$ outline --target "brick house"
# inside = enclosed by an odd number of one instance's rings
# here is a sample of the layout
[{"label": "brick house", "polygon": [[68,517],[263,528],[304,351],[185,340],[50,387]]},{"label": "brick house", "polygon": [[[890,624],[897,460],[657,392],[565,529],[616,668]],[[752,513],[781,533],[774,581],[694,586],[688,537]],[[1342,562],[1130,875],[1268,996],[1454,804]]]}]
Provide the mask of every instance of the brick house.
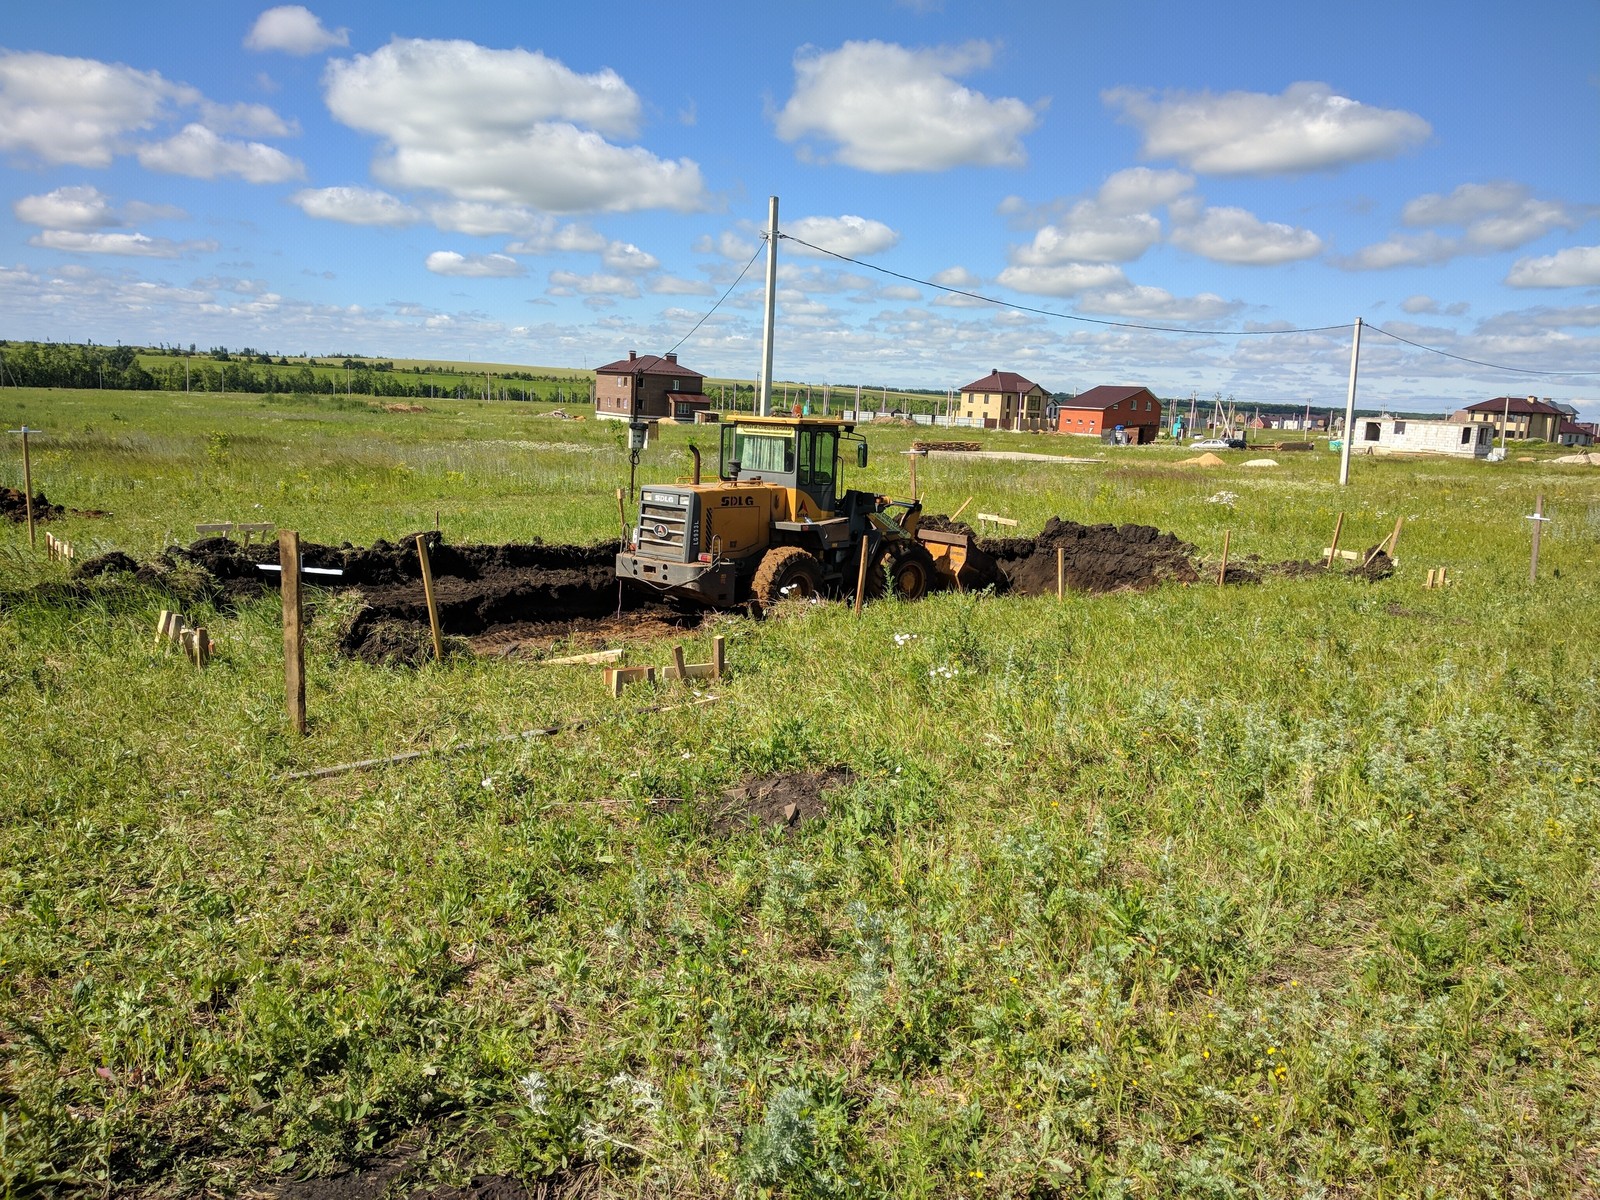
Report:
[{"label": "brick house", "polygon": [[710,401],[703,393],[705,376],[680,364],[674,352],[664,356],[640,355],[630,350],[627,358],[596,368],[593,400],[596,416],[603,419],[632,420],[693,420],[696,412],[710,409]]},{"label": "brick house", "polygon": [[1122,426],[1131,444],[1147,444],[1155,441],[1160,430],[1162,415],[1162,402],[1146,387],[1100,385],[1060,404],[1057,419],[1057,432],[1100,436]]},{"label": "brick house", "polygon": [[995,369],[988,375],[961,388],[958,417],[985,428],[1022,431],[1043,429],[1043,413],[1048,394],[1044,388],[1016,373]]},{"label": "brick house", "polygon": [[1503,435],[1509,440],[1537,439],[1552,442],[1557,441],[1559,428],[1568,415],[1547,400],[1531,397],[1500,397],[1479,402],[1457,412],[1453,419],[1491,425],[1497,436]]}]

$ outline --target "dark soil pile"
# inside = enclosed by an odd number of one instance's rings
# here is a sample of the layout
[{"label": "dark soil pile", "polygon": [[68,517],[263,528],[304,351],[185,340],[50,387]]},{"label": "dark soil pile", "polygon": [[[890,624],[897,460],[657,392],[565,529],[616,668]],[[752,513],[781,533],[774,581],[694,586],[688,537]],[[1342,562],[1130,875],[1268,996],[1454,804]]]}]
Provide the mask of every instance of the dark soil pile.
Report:
[{"label": "dark soil pile", "polygon": [[791,826],[821,817],[826,811],[825,792],[849,785],[856,778],[849,767],[838,766],[821,771],[767,775],[746,780],[725,794],[712,811],[712,828],[716,833],[727,834],[742,832],[754,823],[764,826]]},{"label": "dark soil pile", "polygon": [[[27,518],[27,498],[25,493],[17,489],[9,488],[0,488],[0,515],[16,522],[25,522]],[[67,514],[63,507],[50,503],[42,492],[35,494],[33,498],[33,517],[36,522],[57,519]]]},{"label": "dark soil pile", "polygon": [[1065,585],[1077,591],[1094,592],[1149,588],[1166,581],[1194,582],[1201,578],[1195,566],[1196,548],[1150,526],[1105,524],[1088,526],[1051,517],[1038,537],[981,540],[978,547],[993,559],[999,572],[998,590],[1024,595],[1054,594],[1057,586],[1058,549],[1064,551]]}]

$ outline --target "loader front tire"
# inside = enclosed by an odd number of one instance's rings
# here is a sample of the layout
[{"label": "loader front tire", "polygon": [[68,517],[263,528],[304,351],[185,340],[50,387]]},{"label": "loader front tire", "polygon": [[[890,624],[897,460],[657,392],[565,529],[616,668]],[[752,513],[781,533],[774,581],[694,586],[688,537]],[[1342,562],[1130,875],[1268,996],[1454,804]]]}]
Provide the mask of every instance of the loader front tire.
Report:
[{"label": "loader front tire", "polygon": [[821,565],[814,556],[797,546],[774,547],[762,558],[752,582],[752,597],[766,610],[784,599],[809,599],[820,595],[822,588]]},{"label": "loader front tire", "polygon": [[933,584],[936,569],[931,555],[923,545],[911,542],[896,542],[882,552],[869,568],[867,594],[869,598],[877,599],[885,595],[904,601],[914,601],[922,599]]}]

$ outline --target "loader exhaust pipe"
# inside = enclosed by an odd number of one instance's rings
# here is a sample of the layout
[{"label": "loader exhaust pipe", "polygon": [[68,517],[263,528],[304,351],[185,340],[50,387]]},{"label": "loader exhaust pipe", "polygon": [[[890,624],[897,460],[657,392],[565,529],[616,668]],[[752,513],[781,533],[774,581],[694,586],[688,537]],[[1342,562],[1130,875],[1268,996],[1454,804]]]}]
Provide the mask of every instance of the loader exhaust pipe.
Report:
[{"label": "loader exhaust pipe", "polygon": [[701,482],[701,455],[697,447],[691,444],[688,448],[693,458],[693,468],[692,483],[698,486]]}]

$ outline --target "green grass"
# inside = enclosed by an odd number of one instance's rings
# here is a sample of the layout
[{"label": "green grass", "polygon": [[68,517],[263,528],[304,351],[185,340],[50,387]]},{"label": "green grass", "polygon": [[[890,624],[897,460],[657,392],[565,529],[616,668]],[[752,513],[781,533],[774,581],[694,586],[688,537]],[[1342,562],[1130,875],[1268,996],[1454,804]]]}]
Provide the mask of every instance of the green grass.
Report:
[{"label": "green grass", "polygon": [[[931,511],[1000,512],[1035,530],[1048,517],[1157,524],[1206,553],[1313,558],[1345,510],[1344,545],[1372,545],[1404,515],[1399,574],[1376,586],[1334,577],[1055,600],[943,594],[916,605],[820,606],[775,620],[719,622],[735,674],[698,708],[678,686],[609,697],[590,670],[459,659],[411,672],[338,659],[327,619],[312,623],[308,738],[285,733],[276,600],[202,613],[220,653],[204,675],[152,646],[159,595],[117,585],[76,589],[11,526],[0,539],[0,1193],[232,1194],[407,1145],[416,1183],[500,1172],[622,1196],[1586,1196],[1600,1186],[1600,920],[1593,905],[1600,820],[1600,714],[1593,679],[1600,489],[1587,471],[1548,464],[1357,460],[1341,494],[1331,453],[1281,454],[1278,469],[1181,470],[1175,449],[1108,450],[1098,466],[926,459],[917,472]],[[0,391],[0,419],[36,427],[34,481],[55,503],[114,514],[52,525],[84,553],[115,545],[143,556],[204,520],[271,520],[319,541],[390,539],[440,521],[452,541],[585,541],[611,536],[627,467],[617,425],[536,418],[537,406],[452,402],[401,415],[340,401]],[[743,778],[845,765],[855,772],[822,819],[787,833],[713,833],[710,809]],[[875,430],[865,485],[902,495],[911,430]],[[644,454],[641,480],[687,474],[690,439],[712,455],[714,432],[680,426]],[[286,783],[293,770],[425,747],[457,749],[379,772]],[[1530,585],[1527,514],[1541,491],[1552,520]],[[981,434],[994,447],[1084,453],[1079,440]],[[556,737],[484,744],[500,734],[560,724]],[[1425,592],[1422,574],[1442,564],[1458,583]],[[710,629],[687,640],[691,659],[707,657]]]}]

